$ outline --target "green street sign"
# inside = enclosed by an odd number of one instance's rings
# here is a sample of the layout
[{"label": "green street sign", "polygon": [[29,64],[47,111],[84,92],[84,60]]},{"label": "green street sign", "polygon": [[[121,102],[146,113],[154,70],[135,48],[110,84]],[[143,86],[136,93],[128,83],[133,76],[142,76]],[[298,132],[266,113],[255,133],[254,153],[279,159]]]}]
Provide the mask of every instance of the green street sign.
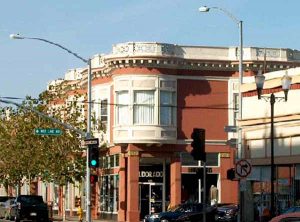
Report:
[{"label": "green street sign", "polygon": [[61,135],[62,133],[62,131],[60,129],[56,128],[45,128],[47,129],[40,128],[36,128],[34,131],[35,135],[56,135],[54,136]]}]

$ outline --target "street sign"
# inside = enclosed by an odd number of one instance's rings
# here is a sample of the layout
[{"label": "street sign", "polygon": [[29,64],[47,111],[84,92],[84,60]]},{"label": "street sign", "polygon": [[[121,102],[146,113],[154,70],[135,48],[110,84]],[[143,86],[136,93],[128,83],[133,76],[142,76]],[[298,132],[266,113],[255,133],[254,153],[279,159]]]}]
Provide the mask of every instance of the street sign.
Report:
[{"label": "street sign", "polygon": [[224,131],[227,132],[237,132],[237,126],[228,125],[224,127]]},{"label": "street sign", "polygon": [[236,164],[236,168],[235,170],[236,174],[242,178],[245,178],[246,177],[251,173],[252,167],[250,163],[250,162],[245,159],[243,159],[239,160]]},{"label": "street sign", "polygon": [[83,145],[87,146],[88,145],[98,145],[99,143],[99,139],[97,138],[94,138],[90,139],[85,139],[83,143]]},{"label": "street sign", "polygon": [[62,133],[61,129],[55,128],[36,128],[34,131],[35,135],[53,135],[57,136],[62,134]]}]

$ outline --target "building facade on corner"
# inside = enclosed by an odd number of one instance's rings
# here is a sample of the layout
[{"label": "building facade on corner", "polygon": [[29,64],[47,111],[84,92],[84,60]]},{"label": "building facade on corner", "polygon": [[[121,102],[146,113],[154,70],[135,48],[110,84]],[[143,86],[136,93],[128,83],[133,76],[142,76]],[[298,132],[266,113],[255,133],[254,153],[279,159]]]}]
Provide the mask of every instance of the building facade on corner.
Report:
[{"label": "building facade on corner", "polygon": [[[206,133],[205,144],[207,156],[207,168],[206,201],[211,202],[209,189],[213,185],[218,191],[218,203],[238,203],[238,182],[227,179],[227,170],[234,167],[236,159],[237,149],[229,147],[227,141],[237,137],[236,133],[226,133],[223,127],[237,125],[238,107],[238,58],[238,47],[183,46],[171,44],[144,42],[128,42],[114,45],[111,53],[106,55],[97,55],[92,58],[92,86],[93,116],[101,124],[101,132],[96,124],[92,126],[93,134],[106,144],[106,148],[100,149],[101,155],[98,181],[92,187],[92,218],[102,218],[132,222],[139,221],[147,214],[166,210],[169,205],[173,206],[186,201],[203,202],[203,177],[201,173],[202,166],[201,162],[195,161],[190,154],[191,148],[191,134],[194,128],[204,128]],[[244,76],[252,76],[267,63],[265,67],[268,71],[282,70],[295,67],[300,64],[300,51],[286,49],[267,49],[250,47],[244,49]],[[86,90],[87,69],[82,69],[79,74],[73,75],[73,79],[68,74],[70,85],[70,100],[79,98],[84,101]],[[79,190],[78,186],[69,185],[65,189],[65,208],[70,215],[76,213],[75,199],[86,194],[83,190]],[[38,185],[40,193],[45,195],[45,199],[57,203],[58,211],[62,203],[62,195],[58,195],[60,188],[52,184],[46,187],[42,183]],[[79,97],[72,97],[74,89],[81,93]]]}]

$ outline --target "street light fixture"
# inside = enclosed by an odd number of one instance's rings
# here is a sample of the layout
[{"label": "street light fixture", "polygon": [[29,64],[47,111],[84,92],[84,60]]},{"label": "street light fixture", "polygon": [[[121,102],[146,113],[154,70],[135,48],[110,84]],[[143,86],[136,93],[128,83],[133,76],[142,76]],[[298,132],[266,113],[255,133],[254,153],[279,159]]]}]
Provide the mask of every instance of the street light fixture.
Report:
[{"label": "street light fixture", "polygon": [[[88,101],[87,126],[86,139],[90,139],[91,137],[91,104],[92,100],[91,95],[91,82],[92,78],[91,65],[91,59],[85,59],[67,48],[57,43],[42,38],[30,37],[21,36],[20,34],[11,34],[10,37],[12,39],[22,40],[23,39],[36,40],[48,43],[49,44],[54,45],[66,51],[82,61],[88,65],[88,80],[87,87]],[[89,222],[91,221],[91,205],[90,196],[91,191],[90,186],[90,171],[88,159],[89,153],[89,149],[87,146],[86,153],[86,221]]]},{"label": "street light fixture", "polygon": [[286,74],[282,77],[281,82],[282,80],[282,89],[284,92],[284,97],[276,97],[272,92],[270,96],[261,96],[265,79],[265,77],[260,70],[256,76],[255,75],[256,88],[257,86],[258,99],[264,98],[266,101],[270,101],[271,111],[271,130],[270,134],[271,150],[271,154],[270,152],[271,158],[271,171],[270,176],[271,190],[271,204],[270,211],[273,218],[275,211],[274,185],[275,179],[275,173],[274,154],[274,105],[277,99],[278,101],[282,100],[287,101],[287,97],[290,87],[292,79],[288,74],[286,70]]}]

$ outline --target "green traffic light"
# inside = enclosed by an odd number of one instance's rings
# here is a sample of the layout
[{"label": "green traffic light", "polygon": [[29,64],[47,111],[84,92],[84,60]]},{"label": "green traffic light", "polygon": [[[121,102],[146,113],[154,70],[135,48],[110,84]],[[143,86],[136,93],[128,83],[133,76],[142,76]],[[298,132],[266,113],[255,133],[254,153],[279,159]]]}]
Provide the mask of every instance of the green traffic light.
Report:
[{"label": "green traffic light", "polygon": [[92,166],[96,166],[97,162],[96,160],[92,160],[91,163]]}]

